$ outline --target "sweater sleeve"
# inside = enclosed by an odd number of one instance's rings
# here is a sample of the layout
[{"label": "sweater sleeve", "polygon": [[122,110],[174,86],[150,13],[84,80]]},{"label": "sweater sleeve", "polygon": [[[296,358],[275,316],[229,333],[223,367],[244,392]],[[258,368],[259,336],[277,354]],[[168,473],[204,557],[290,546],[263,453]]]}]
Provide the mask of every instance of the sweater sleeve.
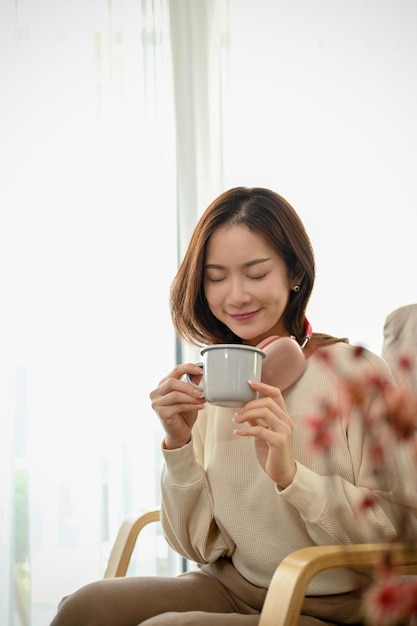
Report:
[{"label": "sweater sleeve", "polygon": [[196,456],[193,444],[189,443],[180,449],[171,451],[162,449],[165,462],[161,476],[161,520],[166,539],[171,547],[181,555],[198,563],[212,562],[223,556],[230,556],[234,548],[233,540],[216,524],[212,494],[203,468]]},{"label": "sweater sleeve", "polygon": [[410,450],[402,450],[402,454],[396,456],[397,475],[391,473],[389,490],[385,491],[378,487],[362,484],[355,485],[337,475],[320,475],[298,462],[296,478],[290,486],[279,492],[280,496],[298,510],[313,541],[318,544],[343,544],[388,541],[400,537],[404,538],[404,530],[410,536],[417,537],[417,496],[406,488],[411,475],[404,472],[413,467]]},{"label": "sweater sleeve", "polygon": [[[279,492],[279,496],[298,510],[313,541],[319,544],[339,543],[343,544],[388,541],[400,537],[404,539],[417,537],[417,469],[416,456],[417,442],[415,437],[401,439],[381,420],[375,418],[383,415],[385,410],[380,392],[377,388],[370,391],[362,406],[356,406],[335,424],[335,429],[340,427],[339,440],[343,442],[332,454],[316,451],[315,455],[329,455],[321,467],[326,469],[318,473],[315,468],[298,461],[296,477],[291,485]],[[384,379],[391,380],[381,360],[368,361],[366,355],[362,361],[363,367],[357,375],[367,380],[377,367]],[[338,458],[336,451],[348,450],[351,469],[345,476],[337,470]],[[375,448],[380,456],[376,460],[373,456]],[[365,419],[365,415],[374,415],[374,420]],[[339,415],[344,414],[341,407]]]}]

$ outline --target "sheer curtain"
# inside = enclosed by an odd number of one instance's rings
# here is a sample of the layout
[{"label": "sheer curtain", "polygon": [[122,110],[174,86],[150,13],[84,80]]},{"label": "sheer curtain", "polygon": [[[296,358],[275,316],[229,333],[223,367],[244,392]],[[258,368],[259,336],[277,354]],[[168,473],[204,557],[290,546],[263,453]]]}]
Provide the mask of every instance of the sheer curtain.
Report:
[{"label": "sheer curtain", "polygon": [[[205,208],[223,189],[223,107],[228,94],[229,22],[229,0],[170,0],[170,23],[176,128],[176,157],[178,212],[178,255],[181,260],[192,231],[199,216]],[[183,342],[178,347],[178,361],[199,360],[199,351]]]},{"label": "sheer curtain", "polygon": [[149,404],[149,392],[175,362],[175,340],[168,311],[169,284],[177,264],[176,220],[175,124],[168,11],[166,0],[30,0],[0,3],[1,67],[0,310],[0,404],[2,431],[0,441],[0,624],[46,626],[62,596],[81,585],[102,576],[110,544],[123,517],[133,509],[158,501],[161,430]]}]

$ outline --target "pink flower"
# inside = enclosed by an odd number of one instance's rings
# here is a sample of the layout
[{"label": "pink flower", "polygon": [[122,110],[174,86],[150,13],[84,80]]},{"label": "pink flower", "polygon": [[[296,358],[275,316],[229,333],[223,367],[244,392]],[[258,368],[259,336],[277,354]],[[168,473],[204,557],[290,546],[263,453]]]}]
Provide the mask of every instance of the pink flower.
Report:
[{"label": "pink flower", "polygon": [[354,347],[354,353],[353,351],[354,358],[360,358],[363,354],[365,350],[366,349],[362,346],[359,345],[355,346]]},{"label": "pink flower", "polygon": [[381,467],[384,461],[385,457],[384,449],[380,442],[374,439],[370,445],[368,451],[370,460],[371,460],[375,468]]},{"label": "pink flower", "polygon": [[312,451],[326,451],[330,449],[333,443],[333,438],[330,432],[327,424],[325,419],[321,416],[312,416],[307,419],[307,422],[310,427],[312,432],[311,443],[311,447]]},{"label": "pink flower", "polygon": [[333,436],[331,430],[331,426],[334,421],[339,415],[337,408],[333,405],[329,404],[325,405],[321,414],[307,417],[307,423],[312,432],[311,447],[312,451],[326,451],[330,449],[333,443]]},{"label": "pink flower", "polygon": [[413,358],[409,355],[403,354],[405,355],[400,356],[398,363],[399,365],[399,369],[409,372],[411,371],[415,364]]},{"label": "pink flower", "polygon": [[332,359],[330,353],[326,350],[317,350],[315,353],[318,359],[329,366],[333,365]]},{"label": "pink flower", "polygon": [[376,504],[376,499],[374,495],[370,492],[367,492],[364,496],[359,504],[359,512],[363,513],[367,511],[371,508]]},{"label": "pink flower", "polygon": [[355,407],[363,408],[365,406],[366,394],[368,390],[369,386],[369,381],[363,379],[361,380],[352,378],[354,379],[345,379],[343,382],[343,386],[347,401],[352,408]]},{"label": "pink flower", "polygon": [[416,609],[417,582],[412,578],[400,577],[390,570],[386,570],[381,572],[372,585],[363,593],[363,606],[365,622],[371,626],[397,626],[401,624],[408,623],[409,619]]},{"label": "pink flower", "polygon": [[401,386],[397,387],[387,387],[384,391],[384,400],[386,413],[385,420],[398,439],[407,440],[417,432],[417,398],[413,390],[407,386]]}]

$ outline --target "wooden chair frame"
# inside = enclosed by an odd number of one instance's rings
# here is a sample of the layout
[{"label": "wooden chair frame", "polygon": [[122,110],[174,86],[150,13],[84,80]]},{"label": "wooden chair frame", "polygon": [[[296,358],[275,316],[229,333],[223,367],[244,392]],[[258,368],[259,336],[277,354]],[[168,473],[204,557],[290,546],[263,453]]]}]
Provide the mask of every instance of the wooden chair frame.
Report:
[{"label": "wooden chair frame", "polygon": [[[283,559],[275,571],[271,581],[259,621],[259,626],[297,626],[298,621],[308,584],[315,575],[324,570],[336,567],[372,567],[383,552],[389,552],[392,563],[399,566],[404,574],[417,574],[417,546],[410,548],[401,543],[393,544],[373,544],[335,545],[305,547],[295,551]],[[147,524],[160,521],[159,507],[134,514],[125,519],[120,528],[111,552],[104,577],[108,578],[125,576],[139,534]]]}]

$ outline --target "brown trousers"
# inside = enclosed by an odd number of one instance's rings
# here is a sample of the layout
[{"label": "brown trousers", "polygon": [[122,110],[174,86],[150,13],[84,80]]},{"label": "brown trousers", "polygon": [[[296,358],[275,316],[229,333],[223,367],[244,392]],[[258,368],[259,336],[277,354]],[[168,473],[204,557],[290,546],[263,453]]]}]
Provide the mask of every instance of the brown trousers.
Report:
[{"label": "brown trousers", "polygon": [[[266,593],[265,589],[254,586],[242,577],[228,559],[219,559],[216,563],[204,566],[200,570],[188,572],[175,577],[131,577],[100,580],[85,586],[63,599],[50,626],[224,626],[257,626]],[[324,624],[360,624],[360,599],[355,592],[331,596],[307,597],[304,602],[303,613],[299,621],[299,626],[318,626]]]}]

